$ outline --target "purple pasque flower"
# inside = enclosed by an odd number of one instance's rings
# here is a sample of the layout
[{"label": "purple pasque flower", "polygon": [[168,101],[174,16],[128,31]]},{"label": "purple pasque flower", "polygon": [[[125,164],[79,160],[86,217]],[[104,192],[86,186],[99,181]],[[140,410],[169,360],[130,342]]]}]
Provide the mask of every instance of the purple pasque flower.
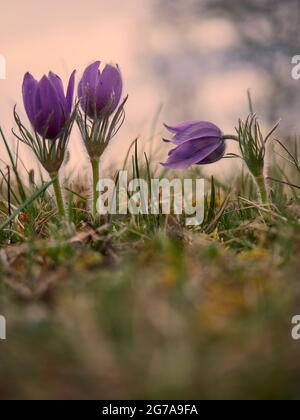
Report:
[{"label": "purple pasque flower", "polygon": [[102,115],[109,116],[114,112],[120,102],[123,86],[122,78],[119,67],[107,64],[101,73],[99,69],[101,62],[97,61],[87,67],[78,86],[78,95],[82,109],[91,119],[93,119]]},{"label": "purple pasque flower", "polygon": [[22,90],[25,109],[28,117],[35,131],[43,137],[50,140],[54,140],[59,137],[61,133],[64,129],[70,117],[72,109],[75,81],[75,70],[70,77],[66,94],[64,92],[63,84],[59,76],[50,71],[48,76],[43,76],[41,80],[37,81],[30,73],[26,73],[24,77]]},{"label": "purple pasque flower", "polygon": [[191,122],[185,122],[175,126],[166,126],[167,129],[174,135],[171,141],[166,139],[163,141],[172,143],[177,146],[170,151],[167,162],[166,162],[161,165],[171,169],[184,169],[196,164],[198,165],[214,163],[222,158],[225,153],[225,141],[221,131],[217,126],[212,123],[204,121],[193,121]]}]

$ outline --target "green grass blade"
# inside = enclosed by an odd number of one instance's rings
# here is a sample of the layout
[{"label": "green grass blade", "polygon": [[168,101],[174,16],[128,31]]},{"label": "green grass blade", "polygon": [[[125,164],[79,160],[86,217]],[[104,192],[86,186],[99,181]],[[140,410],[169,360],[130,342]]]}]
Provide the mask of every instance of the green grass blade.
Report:
[{"label": "green grass blade", "polygon": [[25,189],[21,180],[17,167],[16,163],[14,159],[8,143],[6,139],[3,131],[1,127],[0,128],[0,133],[6,148],[10,161],[12,165],[13,170],[16,177],[19,191],[20,196],[23,201],[26,200],[27,196],[26,195]]},{"label": "green grass blade", "polygon": [[0,225],[0,230],[1,230],[7,227],[18,215],[20,213],[28,206],[30,205],[52,185],[53,181],[49,181],[42,186],[37,190],[31,196],[26,199],[22,205],[18,207],[6,221]]}]

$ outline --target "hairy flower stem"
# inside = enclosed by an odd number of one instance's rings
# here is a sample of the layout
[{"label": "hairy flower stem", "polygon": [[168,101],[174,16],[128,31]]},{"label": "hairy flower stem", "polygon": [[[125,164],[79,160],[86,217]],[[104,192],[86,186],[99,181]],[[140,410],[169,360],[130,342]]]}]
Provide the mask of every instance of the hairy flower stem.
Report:
[{"label": "hairy flower stem", "polygon": [[100,177],[99,162],[99,158],[92,158],[91,161],[93,177],[93,193],[92,212],[93,218],[95,219],[97,215],[97,202],[99,198],[98,184],[99,182]]},{"label": "hairy flower stem", "polygon": [[268,193],[266,183],[264,176],[258,176],[260,177],[255,177],[255,179],[257,186],[259,190],[260,195],[262,204],[267,208],[270,208],[269,194]]},{"label": "hairy flower stem", "polygon": [[65,217],[66,213],[65,214],[65,209],[63,197],[59,180],[58,173],[56,172],[50,174],[51,179],[53,183],[53,186],[56,198],[59,215],[62,217]]},{"label": "hairy flower stem", "polygon": [[223,135],[222,138],[224,140],[233,140],[237,142],[239,142],[239,137],[234,135]]}]

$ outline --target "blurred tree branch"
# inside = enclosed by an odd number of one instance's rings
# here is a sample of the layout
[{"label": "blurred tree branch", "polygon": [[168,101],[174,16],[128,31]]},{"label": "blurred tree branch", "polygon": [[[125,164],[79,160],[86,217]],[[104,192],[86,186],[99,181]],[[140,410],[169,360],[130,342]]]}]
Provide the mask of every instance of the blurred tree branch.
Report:
[{"label": "blurred tree branch", "polygon": [[179,0],[167,0],[158,2],[160,9],[160,19],[172,26],[177,32],[181,21],[183,26],[189,21],[200,24],[206,19],[220,18],[230,22],[237,36],[238,43],[229,48],[226,54],[230,65],[249,66],[256,69],[268,78],[270,90],[266,89],[265,102],[264,106],[268,113],[266,116],[273,120],[283,116],[286,121],[286,127],[290,129],[291,121],[295,121],[295,110],[300,107],[299,94],[291,75],[292,66],[291,61],[292,57],[300,53],[299,35],[300,21],[300,0]]}]

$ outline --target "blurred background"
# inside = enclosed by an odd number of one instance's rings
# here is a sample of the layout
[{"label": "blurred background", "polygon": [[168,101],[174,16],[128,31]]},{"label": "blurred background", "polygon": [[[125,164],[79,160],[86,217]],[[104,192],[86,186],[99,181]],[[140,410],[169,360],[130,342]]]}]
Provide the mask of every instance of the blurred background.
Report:
[{"label": "blurred background", "polygon": [[[253,398],[299,399],[300,379],[299,343],[290,338],[292,317],[300,312],[299,169],[281,159],[280,165],[269,165],[279,182],[272,182],[272,211],[257,206],[257,196],[252,179],[234,170],[239,160],[227,159],[205,168],[205,173],[218,175],[223,182],[209,183],[206,200],[206,217],[201,229],[188,230],[174,217],[107,218],[97,231],[86,212],[85,172],[91,170],[76,128],[70,140],[70,159],[64,169],[64,175],[81,176],[81,184],[71,189],[83,195],[83,199],[69,190],[67,197],[70,224],[57,217],[47,193],[25,207],[18,203],[16,221],[0,231],[0,314],[6,316],[8,340],[0,344],[0,398],[93,399],[199,399]],[[102,158],[102,174],[111,176],[120,167],[130,144],[139,136],[139,151],[153,152],[152,170],[165,160],[170,146],[160,140],[166,133],[162,122],[171,124],[194,119],[212,120],[227,134],[233,133],[239,118],[245,118],[249,112],[247,89],[251,89],[254,108],[267,130],[281,118],[279,136],[284,139],[299,133],[300,82],[292,79],[292,57],[299,54],[300,0],[35,0],[10,0],[1,3],[0,55],[7,59],[7,79],[0,81],[0,123],[12,145],[13,107],[16,103],[18,111],[27,122],[22,103],[21,88],[24,73],[30,71],[37,79],[50,70],[60,75],[66,84],[72,70],[77,68],[77,83],[88,63],[98,60],[120,64],[124,80],[124,94],[129,94],[125,124]],[[21,146],[20,156],[28,169],[36,167],[36,160],[26,146]],[[6,197],[0,198],[0,212],[3,217],[12,212],[10,188]],[[0,138],[0,166],[9,160]],[[283,185],[280,180],[296,183],[294,188]],[[228,190],[227,178],[232,182],[232,195]],[[229,151],[236,151],[236,144],[230,144]]]},{"label": "blurred background", "polygon": [[[66,85],[70,72],[76,67],[78,80],[87,64],[98,59],[120,64],[124,80],[124,94],[129,93],[126,122],[103,159],[103,170],[123,160],[128,146],[136,137],[140,138],[141,150],[160,146],[155,163],[165,160],[168,149],[167,145],[160,145],[160,138],[164,132],[162,122],[173,124],[184,120],[201,119],[210,120],[217,124],[227,133],[233,132],[239,118],[243,118],[248,114],[247,89],[251,89],[255,109],[267,126],[282,118],[281,131],[285,136],[296,134],[299,129],[300,91],[300,81],[293,80],[291,76],[292,65],[291,58],[300,52],[299,37],[300,4],[299,0],[203,0],[84,0],[45,0],[42,5],[38,0],[19,1],[13,0],[2,5],[2,21],[0,29],[0,52],[7,60],[7,80],[0,80],[0,121],[8,137],[13,141],[10,131],[13,125],[12,108],[17,103],[20,114],[25,117],[21,97],[21,86],[24,73],[29,70],[37,79],[51,69],[62,77]],[[87,160],[76,129],[71,140],[71,158],[66,170],[80,171]],[[22,146],[21,155],[28,169],[35,166],[35,160],[30,151]],[[212,165],[205,171],[214,172],[223,171],[224,164],[229,171],[238,163],[232,161],[217,165]]]}]

